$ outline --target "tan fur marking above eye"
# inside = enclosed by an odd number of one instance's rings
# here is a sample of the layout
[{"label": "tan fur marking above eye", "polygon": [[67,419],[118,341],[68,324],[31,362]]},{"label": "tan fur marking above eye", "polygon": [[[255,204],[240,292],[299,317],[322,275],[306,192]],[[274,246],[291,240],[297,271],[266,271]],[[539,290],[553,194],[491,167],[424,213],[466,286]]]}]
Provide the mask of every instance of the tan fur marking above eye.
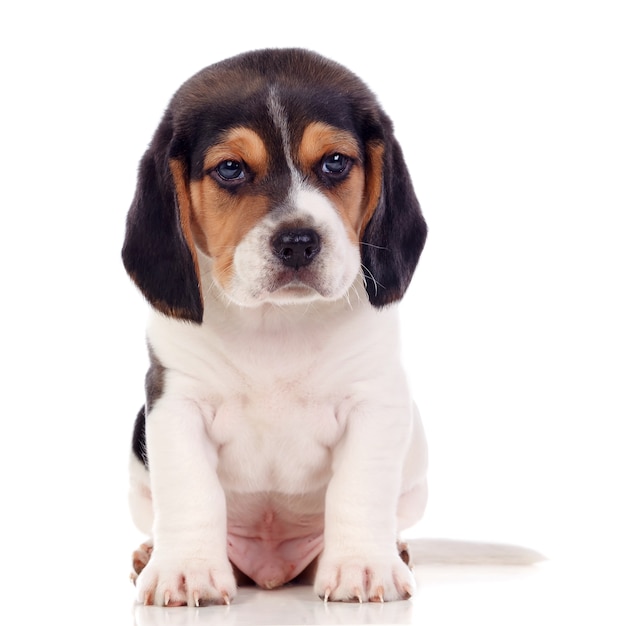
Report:
[{"label": "tan fur marking above eye", "polygon": [[267,213],[269,206],[268,197],[254,192],[254,182],[265,177],[268,166],[268,155],[264,144],[259,135],[250,129],[239,127],[228,132],[220,143],[208,148],[204,161],[205,172],[209,172],[224,160],[236,160],[244,163],[249,179],[235,192],[225,188],[209,173],[200,180],[191,182],[190,189],[192,212],[192,229],[196,243],[214,262],[213,272],[215,278],[221,285],[226,286],[230,280],[233,270],[233,260],[236,248],[243,238]]},{"label": "tan fur marking above eye", "polygon": [[329,188],[322,188],[322,192],[326,194],[337,208],[346,228],[349,238],[358,245],[364,218],[366,182],[359,145],[356,139],[350,132],[336,128],[322,122],[314,122],[307,126],[304,131],[298,153],[298,159],[304,171],[308,173],[313,173],[318,169],[321,161],[324,157],[339,153],[352,159],[353,163],[350,172],[344,180]]},{"label": "tan fur marking above eye", "polygon": [[305,128],[299,149],[299,159],[304,167],[309,168],[316,166],[323,156],[335,153],[341,153],[358,161],[360,152],[357,140],[350,132],[342,130],[321,122],[313,122]]},{"label": "tan fur marking above eye", "polygon": [[205,171],[215,168],[219,163],[225,160],[232,160],[243,161],[255,177],[262,177],[267,173],[268,157],[264,142],[258,134],[251,129],[243,127],[236,127],[229,130],[218,144],[211,146],[207,151],[204,158],[204,165]]}]

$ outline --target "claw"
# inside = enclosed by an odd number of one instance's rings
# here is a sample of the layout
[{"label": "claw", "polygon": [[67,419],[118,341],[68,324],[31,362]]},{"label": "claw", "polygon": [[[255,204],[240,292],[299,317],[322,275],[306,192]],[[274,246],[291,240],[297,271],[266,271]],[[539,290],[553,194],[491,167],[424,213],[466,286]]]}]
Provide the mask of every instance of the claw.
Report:
[{"label": "claw", "polygon": [[199,595],[198,591],[194,591],[193,594],[193,599],[195,607],[199,607],[200,605],[199,599]]},{"label": "claw", "polygon": [[328,587],[325,591],[324,597],[323,599],[326,604],[328,602],[331,591]]},{"label": "claw", "polygon": [[152,600],[150,592],[146,592],[144,595],[144,603],[143,601],[144,606],[148,606],[152,605]]},{"label": "claw", "polygon": [[384,603],[384,588],[381,586],[380,585],[377,589],[377,595],[376,600],[381,603]]},{"label": "claw", "polygon": [[171,598],[171,595],[169,591],[165,591],[164,596],[164,606],[168,606]]},{"label": "claw", "polygon": [[227,592],[224,591],[222,594],[222,598],[224,603],[226,606],[230,606],[230,598]]}]

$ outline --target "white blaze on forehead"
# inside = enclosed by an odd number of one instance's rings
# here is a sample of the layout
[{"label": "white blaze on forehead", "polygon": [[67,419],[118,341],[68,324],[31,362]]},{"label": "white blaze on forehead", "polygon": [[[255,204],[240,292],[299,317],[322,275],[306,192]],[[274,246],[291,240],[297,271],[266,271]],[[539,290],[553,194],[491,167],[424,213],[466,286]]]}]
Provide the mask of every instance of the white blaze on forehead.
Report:
[{"label": "white blaze on forehead", "polygon": [[268,111],[272,120],[280,135],[282,141],[283,151],[286,161],[292,177],[292,189],[297,185],[302,182],[302,176],[296,167],[292,157],[290,145],[289,123],[286,111],[279,99],[275,89],[271,88],[267,103]]}]

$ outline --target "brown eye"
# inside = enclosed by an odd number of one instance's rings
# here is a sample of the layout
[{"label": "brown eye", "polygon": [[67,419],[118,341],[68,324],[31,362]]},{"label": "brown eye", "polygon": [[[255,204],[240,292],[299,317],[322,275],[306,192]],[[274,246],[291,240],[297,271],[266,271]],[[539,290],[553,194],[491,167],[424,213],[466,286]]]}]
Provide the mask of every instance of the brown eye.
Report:
[{"label": "brown eye", "polygon": [[227,182],[241,181],[244,179],[245,175],[243,166],[241,162],[234,160],[225,160],[218,164],[215,171],[221,179]]}]

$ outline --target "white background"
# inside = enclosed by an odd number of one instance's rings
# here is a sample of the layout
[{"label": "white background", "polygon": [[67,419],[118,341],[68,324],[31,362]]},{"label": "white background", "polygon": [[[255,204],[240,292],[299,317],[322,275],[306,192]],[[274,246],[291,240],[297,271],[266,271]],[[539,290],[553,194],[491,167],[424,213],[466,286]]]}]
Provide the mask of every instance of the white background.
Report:
[{"label": "white background", "polygon": [[342,62],[366,80],[394,120],[430,229],[429,240],[403,309],[405,359],[431,444],[431,500],[425,519],[413,534],[519,543],[575,567],[591,563],[583,575],[607,577],[608,588],[624,589],[626,359],[625,248],[626,172],[625,22],[615,2],[349,2],[184,2],[30,2],[0,10],[2,220],[0,231],[2,393],[0,451],[2,494],[0,572],[4,602],[32,609],[89,605],[101,607],[130,592],[126,579],[129,555],[137,539],[126,510],[126,463],[134,415],[141,404],[145,356],[143,328],[148,308],[125,275],[119,258],[125,215],[133,194],[137,164],[173,91],[194,72],[229,55],[257,47],[306,46]]}]

